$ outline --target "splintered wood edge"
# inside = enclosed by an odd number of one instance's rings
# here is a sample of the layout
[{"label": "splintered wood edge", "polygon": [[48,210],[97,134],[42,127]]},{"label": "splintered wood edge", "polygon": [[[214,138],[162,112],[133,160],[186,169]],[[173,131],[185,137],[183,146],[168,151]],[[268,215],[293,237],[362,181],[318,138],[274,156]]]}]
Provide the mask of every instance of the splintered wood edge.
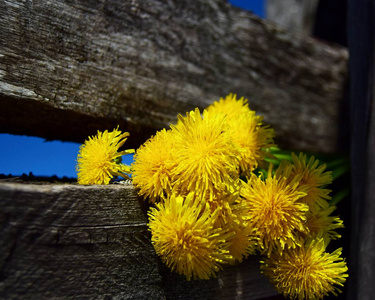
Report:
[{"label": "splintered wood edge", "polygon": [[20,295],[39,298],[86,296],[90,298],[98,294],[119,297],[158,299],[184,297],[178,299],[190,299],[198,297],[202,299],[232,299],[235,295],[249,299],[259,299],[277,294],[272,286],[259,270],[259,257],[253,256],[236,266],[226,266],[218,273],[218,277],[207,281],[188,281],[182,276],[172,273],[161,262],[155,253],[150,240],[150,234],[147,228],[147,206],[144,201],[138,198],[136,189],[131,185],[84,186],[75,184],[28,184],[0,182],[0,218],[2,229],[0,236],[1,269],[2,279],[0,286],[7,299],[17,299]]}]

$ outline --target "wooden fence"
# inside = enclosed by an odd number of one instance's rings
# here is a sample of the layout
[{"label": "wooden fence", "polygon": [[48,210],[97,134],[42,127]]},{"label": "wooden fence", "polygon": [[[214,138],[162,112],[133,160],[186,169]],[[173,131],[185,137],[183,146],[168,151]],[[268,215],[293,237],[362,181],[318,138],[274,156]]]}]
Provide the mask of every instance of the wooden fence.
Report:
[{"label": "wooden fence", "polygon": [[[348,53],[346,49],[287,32],[247,12],[233,7],[224,0],[170,1],[153,0],[137,1],[6,0],[0,3],[0,130],[4,132],[40,136],[45,138],[81,142],[98,129],[111,129],[116,126],[131,133],[128,146],[136,148],[157,130],[176,120],[176,115],[197,107],[202,108],[231,92],[249,98],[250,107],[265,116],[265,122],[275,127],[278,144],[284,148],[329,153],[337,153],[339,142],[339,113],[347,81]],[[189,282],[165,269],[154,253],[147,230],[145,208],[132,186],[78,186],[74,184],[36,184],[2,181],[0,185],[0,256],[0,297],[11,299],[88,298],[113,299],[262,299],[278,296],[275,290],[259,272],[257,258],[252,257],[240,265],[226,268],[215,280]]]}]

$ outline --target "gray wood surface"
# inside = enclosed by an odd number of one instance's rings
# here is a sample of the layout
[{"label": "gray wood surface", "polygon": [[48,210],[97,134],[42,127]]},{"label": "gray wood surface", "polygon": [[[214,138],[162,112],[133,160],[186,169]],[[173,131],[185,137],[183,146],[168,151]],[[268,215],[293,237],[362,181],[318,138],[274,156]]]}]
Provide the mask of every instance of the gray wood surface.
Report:
[{"label": "gray wood surface", "polygon": [[131,185],[81,186],[74,184],[26,184],[1,181],[0,186],[0,299],[229,299],[260,299],[278,294],[259,270],[259,257],[252,257],[239,265],[226,268],[218,274],[218,278],[206,281],[195,281],[187,282],[184,277],[171,273],[158,259],[153,249],[147,229],[146,207],[144,202],[137,198],[135,189]]},{"label": "gray wood surface", "polygon": [[265,121],[275,127],[278,143],[284,148],[326,152],[335,152],[338,132],[338,111],[347,73],[347,50],[286,32],[248,12],[233,7],[224,0],[171,1],[153,0],[142,1],[104,0],[93,1],[43,0],[30,1],[9,0],[0,2],[0,132],[35,135],[47,138],[82,142],[89,135],[95,134],[97,129],[111,129],[117,125],[132,133],[127,145],[136,147],[157,130],[176,120],[176,115],[197,107],[203,107],[231,92],[250,98],[250,106],[265,116]]},{"label": "gray wood surface", "polygon": [[320,0],[285,0],[281,1],[277,0],[266,0],[266,15],[267,19],[272,21],[281,26],[289,31],[294,32],[298,32],[305,35],[312,35],[313,30],[315,21],[315,17],[319,1]]},{"label": "gray wood surface", "polygon": [[109,186],[46,185],[3,183],[0,186],[1,227],[0,240],[1,269],[0,294],[2,299],[92,299],[96,298],[101,299],[145,299],[149,298],[164,299],[164,294],[161,288],[161,278],[158,272],[158,265],[146,226],[146,218],[132,190],[125,187]]}]

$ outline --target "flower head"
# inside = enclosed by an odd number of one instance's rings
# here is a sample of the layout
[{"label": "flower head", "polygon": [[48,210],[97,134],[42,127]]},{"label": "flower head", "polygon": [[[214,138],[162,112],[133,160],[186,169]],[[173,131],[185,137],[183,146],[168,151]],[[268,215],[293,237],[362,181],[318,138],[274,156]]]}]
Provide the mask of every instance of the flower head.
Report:
[{"label": "flower head", "polygon": [[266,149],[274,146],[273,139],[275,131],[267,126],[262,126],[261,119],[256,117],[255,115],[250,114],[247,116],[243,115],[239,117],[231,123],[231,127],[234,133],[232,134],[233,142],[242,150],[240,153],[241,157],[240,162],[241,173],[247,176],[251,173],[268,154]]},{"label": "flower head", "polygon": [[[207,109],[210,113],[218,114],[221,113],[226,115],[230,123],[241,115],[255,114],[255,112],[252,112],[249,107],[247,102],[248,100],[243,97],[237,100],[237,95],[231,93],[225,97],[225,99],[222,98],[218,101],[213,102]],[[261,118],[260,116],[255,118]]]},{"label": "flower head", "polygon": [[185,197],[172,195],[163,202],[156,204],[156,208],[152,208],[149,212],[149,227],[152,234],[151,240],[154,246],[156,252],[167,266],[178,273],[186,276],[189,281],[191,278],[208,279],[216,276],[216,272],[221,268],[221,264],[226,263],[233,259],[229,254],[228,248],[230,244],[227,241],[233,234],[221,229],[215,229],[214,225],[217,215],[217,211],[211,214],[210,210],[203,200],[191,193]]},{"label": "flower head", "polygon": [[344,227],[343,222],[339,217],[335,216],[331,216],[331,214],[336,208],[335,206],[331,206],[326,209],[322,209],[317,212],[311,213],[313,212],[307,212],[307,220],[306,225],[309,230],[308,237],[314,237],[322,235],[322,237],[328,240],[334,239],[338,239],[342,236],[336,232],[336,229],[342,228]]},{"label": "flower head", "polygon": [[236,262],[241,262],[249,256],[255,254],[257,245],[257,240],[258,240],[255,228],[250,227],[248,223],[239,221],[239,220],[234,219],[229,223],[227,223],[225,227],[229,230],[234,232],[234,236],[229,240],[230,242],[229,252],[234,258]]},{"label": "flower head", "polygon": [[122,155],[133,153],[133,149],[118,152],[119,149],[125,142],[129,133],[123,133],[117,129],[110,132],[106,131],[102,132],[98,131],[96,136],[91,137],[81,146],[77,158],[77,163],[76,167],[79,184],[108,184],[111,179],[115,176],[126,176],[127,173],[130,173],[130,167],[119,163]]},{"label": "flower head", "polygon": [[231,132],[226,124],[224,115],[211,115],[204,109],[202,117],[198,108],[186,114],[186,117],[179,115],[177,124],[172,127],[173,136],[175,143],[174,154],[176,166],[172,171],[174,180],[174,187],[177,192],[185,195],[192,191],[201,195],[203,199],[207,196],[212,197],[215,193],[233,185],[233,181],[239,178],[238,167],[238,163],[239,151],[232,142],[231,137]]},{"label": "flower head", "polygon": [[265,148],[266,149],[273,146],[274,129],[262,125],[262,117],[256,115],[254,111],[250,109],[247,103],[247,99],[242,98],[236,99],[236,94],[230,94],[225,98],[215,102],[206,109],[211,114],[221,114],[225,115],[227,124],[231,129],[233,142],[237,147],[241,149],[239,164],[243,174],[247,175],[257,167],[259,162],[263,160],[266,154]]},{"label": "flower head", "polygon": [[143,144],[136,152],[132,166],[133,183],[139,190],[139,194],[149,198],[150,202],[154,202],[158,199],[162,199],[171,194],[172,188],[172,171],[176,164],[173,154],[173,140],[171,132],[163,129]]},{"label": "flower head", "polygon": [[330,254],[325,251],[325,245],[323,239],[308,240],[305,244],[292,249],[285,250],[282,254],[275,253],[263,263],[261,267],[263,272],[275,286],[279,292],[293,299],[321,299],[330,293],[336,294],[341,290],[336,286],[342,286],[348,276],[346,273],[348,269],[345,262],[341,257],[341,248]]},{"label": "flower head", "polygon": [[244,183],[240,193],[243,198],[243,203],[247,208],[247,218],[251,227],[257,229],[259,236],[259,246],[261,251],[269,256],[274,249],[281,253],[286,248],[293,248],[301,243],[300,232],[306,232],[307,228],[304,224],[306,220],[307,205],[298,201],[306,194],[297,190],[298,182],[294,182],[288,183],[285,177],[280,178],[269,172],[268,177],[264,180],[260,177],[254,176],[248,183]]},{"label": "flower head", "polygon": [[324,186],[332,182],[332,171],[325,172],[326,166],[325,164],[319,165],[319,161],[312,156],[308,161],[305,154],[300,153],[298,157],[292,152],[292,158],[294,167],[290,175],[290,178],[293,178],[298,175],[301,175],[301,178],[299,188],[307,192],[307,195],[302,199],[305,203],[309,205],[311,212],[318,212],[321,208],[326,209],[330,206],[328,202],[331,198],[329,195],[330,191],[329,189],[325,189]]}]

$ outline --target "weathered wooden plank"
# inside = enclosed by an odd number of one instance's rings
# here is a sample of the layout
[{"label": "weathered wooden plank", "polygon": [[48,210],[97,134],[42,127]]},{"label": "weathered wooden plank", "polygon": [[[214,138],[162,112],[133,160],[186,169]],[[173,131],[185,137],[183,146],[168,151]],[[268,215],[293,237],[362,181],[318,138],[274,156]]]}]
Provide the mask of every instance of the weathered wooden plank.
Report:
[{"label": "weathered wooden plank", "polygon": [[348,40],[350,52],[350,58],[349,65],[351,74],[350,83],[350,113],[351,135],[351,165],[352,169],[351,178],[352,191],[351,204],[351,242],[349,268],[350,276],[348,283],[348,299],[373,299],[375,292],[374,278],[375,274],[375,257],[374,253],[375,239],[375,162],[374,158],[375,146],[375,5],[374,1],[368,0],[348,0]]},{"label": "weathered wooden plank", "polygon": [[0,187],[1,210],[0,214],[1,230],[0,236],[1,269],[0,294],[2,298],[11,299],[34,299],[69,298],[92,299],[98,297],[102,298],[133,299],[164,299],[164,294],[161,288],[161,278],[158,272],[158,263],[148,236],[145,216],[132,189],[114,186],[108,187],[68,185],[45,185],[2,183]]},{"label": "weathered wooden plank", "polygon": [[95,1],[65,0],[51,1],[7,0],[0,2],[0,131],[82,142],[87,136],[95,133],[97,129],[110,129],[119,124],[121,128],[131,132],[129,145],[136,147],[155,131],[175,121],[177,113],[183,113],[195,107],[204,107],[230,92],[250,98],[251,107],[265,116],[265,121],[276,127],[277,143],[287,148],[326,152],[336,151],[338,108],[346,75],[347,51],[286,32],[246,12],[232,7],[225,0],[173,1],[150,0],[144,1],[103,0]]},{"label": "weathered wooden plank", "polygon": [[152,246],[146,224],[147,220],[145,203],[137,198],[135,189],[131,185],[81,186],[74,184],[29,184],[2,182],[0,188],[0,298],[11,299],[65,299],[69,298],[88,299],[192,299],[259,299],[278,294],[259,270],[259,257],[253,257],[238,266],[228,267],[218,274],[218,278],[206,281],[195,281],[187,282],[184,277],[171,273],[157,258]]},{"label": "weathered wooden plank", "polygon": [[291,31],[302,33],[306,35],[311,35],[313,31],[315,21],[315,17],[319,1],[320,0],[286,0],[282,1],[272,0],[266,0],[266,14],[268,19],[274,22]]}]

